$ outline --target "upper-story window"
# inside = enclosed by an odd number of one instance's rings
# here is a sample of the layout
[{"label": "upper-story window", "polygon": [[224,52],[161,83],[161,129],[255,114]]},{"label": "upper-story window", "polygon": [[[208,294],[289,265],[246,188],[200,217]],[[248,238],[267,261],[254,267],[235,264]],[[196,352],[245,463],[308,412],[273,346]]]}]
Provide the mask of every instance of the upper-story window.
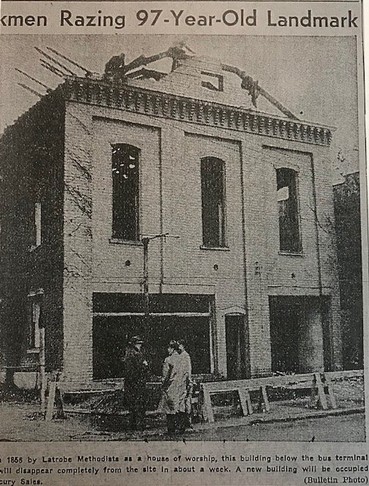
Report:
[{"label": "upper-story window", "polygon": [[203,245],[210,248],[225,247],[225,185],[224,181],[225,171],[225,164],[222,160],[212,157],[208,157],[201,160],[201,177],[202,199],[202,218],[203,240]]},{"label": "upper-story window", "polygon": [[114,238],[130,241],[138,241],[139,237],[139,158],[140,150],[136,147],[126,144],[116,144],[112,146],[112,168],[113,196],[112,207],[113,205],[112,232],[113,239]]},{"label": "upper-story window", "polygon": [[33,211],[33,221],[32,230],[31,249],[35,248],[41,245],[42,241],[42,207],[41,202],[37,202],[34,204]]},{"label": "upper-story window", "polygon": [[299,218],[299,207],[297,182],[297,173],[295,170],[288,168],[279,168],[277,171],[277,198],[279,210],[279,225],[280,251],[285,252],[298,253],[302,251]]},{"label": "upper-story window", "polygon": [[224,86],[224,82],[223,77],[224,76],[216,74],[203,71],[201,73],[201,86],[213,91],[223,91]]}]

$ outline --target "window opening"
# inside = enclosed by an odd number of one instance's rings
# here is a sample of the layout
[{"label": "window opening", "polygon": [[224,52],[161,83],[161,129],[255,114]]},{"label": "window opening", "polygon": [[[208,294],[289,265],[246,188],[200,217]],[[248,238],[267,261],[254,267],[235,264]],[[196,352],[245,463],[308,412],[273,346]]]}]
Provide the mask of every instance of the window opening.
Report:
[{"label": "window opening", "polygon": [[297,187],[297,173],[295,170],[287,168],[277,169],[277,199],[279,211],[279,224],[280,250],[288,252],[301,252],[301,243],[299,223],[299,209]]},{"label": "window opening", "polygon": [[113,210],[112,233],[113,238],[121,239],[131,241],[138,241],[139,235],[139,149],[133,146],[125,144],[117,144],[112,146],[112,169],[113,191]]},{"label": "window opening", "polygon": [[201,160],[201,174],[202,196],[202,216],[203,238],[203,245],[206,247],[225,247],[225,211],[224,168],[225,164],[222,160],[214,158],[205,158]]}]

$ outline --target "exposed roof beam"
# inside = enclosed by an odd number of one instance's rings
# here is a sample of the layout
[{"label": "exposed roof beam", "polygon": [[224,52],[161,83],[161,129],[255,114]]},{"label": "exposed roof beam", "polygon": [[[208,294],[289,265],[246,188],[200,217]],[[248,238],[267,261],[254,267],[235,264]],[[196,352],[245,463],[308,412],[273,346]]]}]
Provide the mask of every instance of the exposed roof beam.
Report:
[{"label": "exposed roof beam", "polygon": [[43,95],[35,90],[22,83],[17,83],[18,85],[27,90],[33,94],[41,98],[43,97]]},{"label": "exposed roof beam", "polygon": [[222,64],[222,70],[233,73],[239,76],[242,81],[241,86],[248,90],[252,97],[255,107],[255,101],[258,95],[261,95],[281,111],[285,115],[290,118],[294,119],[298,119],[292,112],[285,107],[277,100],[265,90],[258,85],[256,81],[255,81],[243,71],[237,67],[225,64]]},{"label": "exposed roof beam", "polygon": [[77,74],[71,70],[61,63],[51,56],[50,56],[41,49],[37,47],[34,48],[41,54],[54,63],[59,66],[63,68],[66,72],[70,74],[70,75],[77,76]]},{"label": "exposed roof beam", "polygon": [[153,70],[145,69],[147,68],[143,68],[136,71],[127,74],[126,77],[129,78],[138,78],[136,77],[152,78],[158,81],[167,75],[166,73]]},{"label": "exposed roof beam", "polygon": [[47,49],[57,55],[63,59],[67,61],[71,64],[77,67],[83,71],[84,71],[87,76],[88,74],[88,76],[92,74],[92,72],[88,70],[78,63],[64,55],[60,53],[56,50],[50,47],[46,47]]},{"label": "exposed roof beam", "polygon": [[35,78],[34,78],[25,72],[17,68],[14,69],[28,78],[35,82],[46,89],[47,91],[51,91],[51,88],[50,88],[46,85]]},{"label": "exposed roof beam", "polygon": [[62,72],[62,71],[55,67],[50,64],[44,60],[42,59],[40,59],[41,63],[41,66],[48,70],[54,74],[64,79],[67,75],[67,74]]}]

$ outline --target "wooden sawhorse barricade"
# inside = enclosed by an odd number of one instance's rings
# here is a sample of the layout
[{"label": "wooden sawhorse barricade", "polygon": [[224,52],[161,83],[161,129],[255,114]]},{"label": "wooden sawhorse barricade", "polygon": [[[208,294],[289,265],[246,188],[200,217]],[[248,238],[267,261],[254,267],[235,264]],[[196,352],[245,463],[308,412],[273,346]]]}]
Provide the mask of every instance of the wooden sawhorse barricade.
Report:
[{"label": "wooden sawhorse barricade", "polygon": [[334,409],[337,407],[331,383],[328,374],[320,373],[308,373],[310,374],[290,375],[276,376],[243,380],[239,380],[212,382],[205,382],[201,384],[201,403],[202,415],[205,421],[211,422],[215,422],[213,408],[211,400],[211,396],[217,394],[230,392],[234,392],[238,393],[243,416],[250,415],[254,413],[251,400],[250,392],[259,392],[259,397],[258,410],[268,412],[270,411],[270,404],[267,392],[268,388],[311,389],[311,394],[310,405],[314,406],[318,404],[324,410],[328,409],[328,399],[329,397],[330,407]]},{"label": "wooden sawhorse barricade", "polygon": [[46,400],[45,406],[46,410],[42,410],[42,412],[46,421],[51,421],[54,417],[54,412],[56,407],[55,418],[65,418],[64,408],[63,393],[60,387],[59,382],[59,372],[53,372],[47,384],[48,392],[48,396]]}]

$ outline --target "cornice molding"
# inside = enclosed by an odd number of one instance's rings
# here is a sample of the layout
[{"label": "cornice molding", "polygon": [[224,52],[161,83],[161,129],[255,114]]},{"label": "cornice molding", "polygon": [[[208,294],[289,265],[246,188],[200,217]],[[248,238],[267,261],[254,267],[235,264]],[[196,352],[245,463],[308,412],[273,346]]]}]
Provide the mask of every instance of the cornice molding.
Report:
[{"label": "cornice molding", "polygon": [[248,110],[201,100],[136,87],[128,85],[113,85],[86,78],[70,78],[61,86],[65,100],[118,109],[130,112],[202,125],[217,127],[271,137],[317,145],[329,146],[332,138],[331,128],[312,125],[307,123],[255,112]]}]

